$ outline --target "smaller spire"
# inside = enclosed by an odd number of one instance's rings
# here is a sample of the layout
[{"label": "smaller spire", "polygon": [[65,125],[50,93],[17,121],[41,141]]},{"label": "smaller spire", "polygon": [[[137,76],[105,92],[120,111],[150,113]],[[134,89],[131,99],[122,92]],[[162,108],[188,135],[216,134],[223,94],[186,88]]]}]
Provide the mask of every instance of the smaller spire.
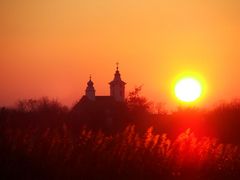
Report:
[{"label": "smaller spire", "polygon": [[120,62],[116,62],[116,69],[118,72],[119,63]]},{"label": "smaller spire", "polygon": [[92,79],[91,73],[89,76],[89,80],[87,84],[89,86],[93,86],[94,82],[93,84]]},{"label": "smaller spire", "polygon": [[88,80],[86,91],[85,92],[88,99],[94,101],[95,99],[95,89],[93,85],[94,85],[93,81],[91,80],[92,76],[90,74],[89,78],[89,82]]}]

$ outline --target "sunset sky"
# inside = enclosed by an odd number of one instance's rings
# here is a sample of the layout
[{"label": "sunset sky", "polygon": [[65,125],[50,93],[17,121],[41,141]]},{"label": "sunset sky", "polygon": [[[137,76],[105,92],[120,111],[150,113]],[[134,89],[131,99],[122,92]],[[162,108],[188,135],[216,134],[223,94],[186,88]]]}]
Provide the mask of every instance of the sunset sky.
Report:
[{"label": "sunset sky", "polygon": [[190,72],[202,78],[206,86],[205,93],[198,105],[203,106],[213,105],[221,100],[231,100],[240,96],[240,0],[235,0],[40,0],[0,0],[0,106],[14,105],[20,99],[45,97],[56,98],[62,103],[70,106],[84,94],[89,75],[92,74],[97,95],[109,95],[109,83],[113,78],[116,61],[120,63],[120,70],[123,80],[127,82],[126,89],[127,93],[136,86],[143,85],[143,95],[156,102],[163,102],[169,107],[177,106],[178,102],[172,93],[172,83],[181,74]]}]

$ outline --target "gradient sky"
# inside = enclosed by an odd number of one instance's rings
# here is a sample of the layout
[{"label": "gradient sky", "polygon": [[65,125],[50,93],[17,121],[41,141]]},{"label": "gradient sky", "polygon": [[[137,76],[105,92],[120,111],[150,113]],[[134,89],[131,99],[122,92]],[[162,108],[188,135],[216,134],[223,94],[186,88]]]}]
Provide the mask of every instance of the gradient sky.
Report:
[{"label": "gradient sky", "polygon": [[13,105],[18,99],[45,97],[56,98],[64,104],[71,105],[83,95],[89,75],[92,74],[95,85],[97,95],[109,95],[109,89],[108,82],[112,80],[116,61],[120,61],[120,70],[123,80],[127,82],[127,92],[137,85],[143,85],[143,95],[156,102],[162,102],[172,107],[178,104],[172,93],[171,84],[178,75],[185,72],[194,72],[203,78],[207,86],[206,94],[199,105],[211,105],[221,100],[230,100],[240,96],[240,0],[234,0],[95,0],[0,0],[0,105]]}]

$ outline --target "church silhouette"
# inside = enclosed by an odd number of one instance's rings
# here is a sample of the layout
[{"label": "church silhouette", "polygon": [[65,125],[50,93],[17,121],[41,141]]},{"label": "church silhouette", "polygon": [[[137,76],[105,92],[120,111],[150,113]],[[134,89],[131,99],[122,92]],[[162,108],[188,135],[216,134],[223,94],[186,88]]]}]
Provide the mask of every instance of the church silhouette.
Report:
[{"label": "church silhouette", "polygon": [[96,92],[94,86],[91,76],[87,83],[87,87],[85,91],[85,95],[79,100],[73,108],[72,112],[76,120],[80,123],[90,126],[92,128],[96,127],[97,128],[114,129],[114,127],[120,126],[123,122],[124,117],[123,117],[127,110],[127,107],[125,103],[125,87],[126,83],[122,79],[119,71],[118,62],[117,65],[113,80],[109,82],[110,90],[110,96],[96,96]]},{"label": "church silhouette", "polygon": [[110,96],[97,96],[95,95],[95,91],[94,84],[91,79],[91,75],[90,78],[89,82],[88,80],[87,87],[85,92],[85,96],[82,97],[82,99],[86,98],[88,100],[93,101],[97,101],[107,99],[111,99],[116,101],[117,102],[123,102],[125,98],[125,84],[127,84],[123,81],[122,81],[120,73],[118,69],[118,62],[117,64],[116,71],[114,75],[114,79],[109,83],[110,87]]}]

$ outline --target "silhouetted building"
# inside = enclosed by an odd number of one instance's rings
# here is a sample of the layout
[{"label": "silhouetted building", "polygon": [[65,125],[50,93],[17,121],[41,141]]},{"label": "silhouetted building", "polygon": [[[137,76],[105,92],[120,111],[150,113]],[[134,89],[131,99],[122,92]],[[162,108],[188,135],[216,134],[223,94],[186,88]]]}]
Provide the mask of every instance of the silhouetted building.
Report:
[{"label": "silhouetted building", "polygon": [[114,75],[114,79],[109,83],[110,87],[110,96],[96,96],[95,92],[94,84],[91,77],[87,84],[87,87],[85,91],[85,94],[73,108],[72,111],[76,120],[85,124],[98,128],[98,127],[109,128],[113,128],[119,126],[123,123],[124,117],[123,117],[127,110],[125,102],[125,86],[126,82],[122,81],[120,73],[118,69],[118,64]]}]

